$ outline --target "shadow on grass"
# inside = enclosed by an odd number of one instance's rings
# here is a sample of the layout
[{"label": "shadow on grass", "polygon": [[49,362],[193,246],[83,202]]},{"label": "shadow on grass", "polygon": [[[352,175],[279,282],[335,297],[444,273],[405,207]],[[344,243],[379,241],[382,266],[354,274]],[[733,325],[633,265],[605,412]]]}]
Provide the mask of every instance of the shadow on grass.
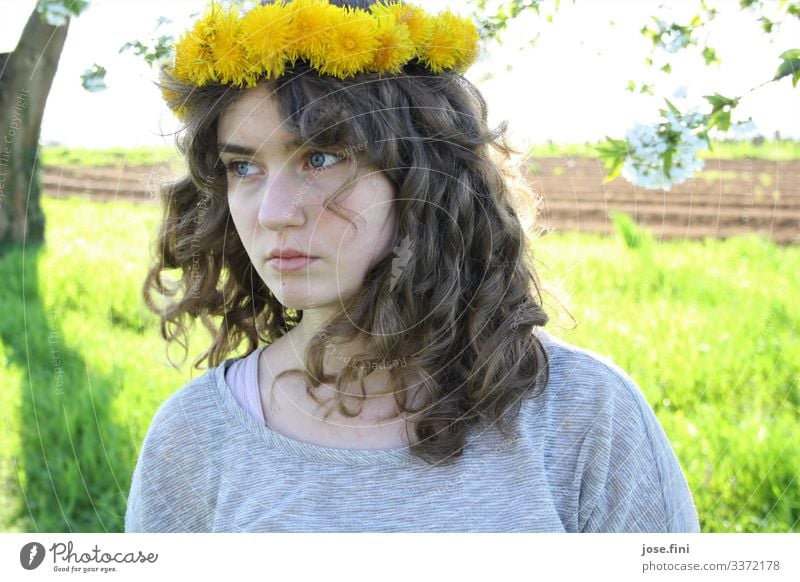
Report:
[{"label": "shadow on grass", "polygon": [[[135,456],[130,442],[126,442],[124,429],[112,420],[111,407],[119,388],[118,382],[91,369],[75,347],[94,338],[65,338],[61,328],[62,313],[59,308],[47,308],[39,291],[39,263],[45,247],[27,245],[23,247],[7,247],[0,252],[0,347],[4,347],[6,363],[0,362],[0,391],[18,390],[18,394],[3,400],[19,402],[19,409],[5,412],[13,420],[10,428],[18,431],[15,450],[0,450],[0,499],[6,507],[0,518],[3,529],[42,532],[89,532],[122,531],[125,506],[130,479],[130,459]],[[17,385],[6,385],[11,370],[16,371]]]}]

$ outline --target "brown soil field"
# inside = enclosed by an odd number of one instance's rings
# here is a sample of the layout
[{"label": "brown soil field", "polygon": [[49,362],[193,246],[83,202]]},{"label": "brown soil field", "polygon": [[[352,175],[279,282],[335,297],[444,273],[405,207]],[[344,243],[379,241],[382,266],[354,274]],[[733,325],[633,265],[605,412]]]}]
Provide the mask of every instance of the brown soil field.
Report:
[{"label": "brown soil field", "polygon": [[[637,223],[653,233],[656,239],[682,239],[723,238],[743,234],[757,234],[782,245],[800,244],[800,160],[778,162],[762,160],[709,160],[699,175],[666,191],[641,189],[620,178],[604,184],[604,168],[597,158],[533,158],[521,171],[534,196],[531,201],[537,207],[536,228],[542,232],[574,230],[608,235],[613,232],[612,211],[628,212]],[[45,167],[43,181],[45,195],[53,197],[83,196],[96,200],[125,200],[158,205],[157,185],[176,176],[167,164],[98,168]]]},{"label": "brown soil field", "polygon": [[627,212],[637,223],[653,233],[657,239],[701,239],[706,237],[723,238],[744,234],[755,234],[768,238],[781,245],[800,243],[800,160],[778,162],[762,160],[721,160],[707,161],[702,172],[693,178],[666,191],[638,188],[621,177],[604,184],[604,166],[597,158],[555,158],[531,159],[531,165],[522,172],[538,198],[538,223],[543,232],[569,230],[609,234],[613,232],[612,211]]}]

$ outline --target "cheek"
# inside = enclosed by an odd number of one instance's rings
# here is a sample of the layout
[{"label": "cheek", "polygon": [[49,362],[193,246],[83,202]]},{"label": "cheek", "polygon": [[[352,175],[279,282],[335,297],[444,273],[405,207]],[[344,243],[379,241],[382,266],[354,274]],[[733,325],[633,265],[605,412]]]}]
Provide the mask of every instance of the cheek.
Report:
[{"label": "cheek", "polygon": [[[378,262],[388,254],[392,253],[392,246],[394,242],[396,229],[396,218],[393,205],[381,213],[380,229],[375,239],[374,249],[372,261],[372,265]],[[386,210],[390,210],[387,214]]]},{"label": "cheek", "polygon": [[393,247],[397,225],[396,202],[391,198],[391,193],[376,189],[383,184],[376,184],[370,195],[365,197],[364,203],[359,209],[361,212],[356,222],[358,229],[353,226],[349,227],[347,244],[350,255],[357,259],[359,265],[364,272],[379,262],[389,254],[393,252]]},{"label": "cheek", "polygon": [[379,174],[374,177],[372,184],[374,195],[374,205],[371,209],[375,216],[372,222],[377,230],[375,238],[374,253],[376,257],[376,261],[392,251],[392,246],[394,242],[398,225],[397,204],[393,187],[385,176]]},{"label": "cheek", "polygon": [[229,197],[228,202],[228,207],[232,222],[245,248],[249,251],[253,237],[253,231],[256,220],[252,210],[247,207],[241,197]]}]

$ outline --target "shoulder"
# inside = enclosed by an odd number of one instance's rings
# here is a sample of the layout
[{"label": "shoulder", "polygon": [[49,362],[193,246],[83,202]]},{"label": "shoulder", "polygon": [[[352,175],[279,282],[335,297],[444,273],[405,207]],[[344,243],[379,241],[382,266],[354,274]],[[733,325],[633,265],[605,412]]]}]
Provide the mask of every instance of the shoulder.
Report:
[{"label": "shoulder", "polygon": [[557,408],[568,408],[574,420],[596,419],[598,413],[644,412],[643,408],[651,410],[638,386],[628,373],[613,361],[610,357],[588,349],[580,347],[540,330],[537,334],[544,347],[548,358],[548,384],[544,395],[548,405]]},{"label": "shoulder", "polygon": [[[213,445],[225,442],[224,433],[229,425],[221,409],[217,385],[220,367],[208,370],[173,393],[161,404],[155,413],[144,438],[132,478],[125,520],[125,531],[201,531],[205,525],[204,495],[213,490],[217,463],[214,458],[220,448]],[[191,505],[187,501],[187,492],[191,492],[195,500]]]},{"label": "shoulder", "polygon": [[575,345],[547,334],[543,343],[548,354],[549,380],[544,394],[546,407],[559,421],[559,431],[573,433],[574,440],[585,440],[589,438],[618,446],[645,446],[655,454],[664,453],[661,438],[664,434],[652,407],[639,386],[628,373],[608,356]]},{"label": "shoulder", "polygon": [[542,342],[548,357],[548,381],[535,413],[545,418],[553,441],[575,450],[587,445],[622,445],[629,441],[640,441],[648,436],[650,426],[645,419],[654,413],[638,386],[630,376],[609,357],[575,345],[540,330],[537,335]]},{"label": "shoulder", "polygon": [[170,395],[158,408],[154,414],[144,440],[144,445],[154,446],[163,441],[172,443],[172,447],[178,444],[186,445],[188,441],[196,441],[219,429],[221,424],[221,414],[217,382],[219,368],[212,368],[190,381]]},{"label": "shoulder", "polygon": [[669,441],[653,410],[637,383],[609,357],[571,344],[548,334],[538,334],[545,347],[549,364],[549,382],[542,396],[541,412],[546,419],[550,445],[547,452],[551,462],[553,478],[563,487],[576,492],[577,526],[580,530],[613,531],[697,531],[697,520],[688,485]]}]

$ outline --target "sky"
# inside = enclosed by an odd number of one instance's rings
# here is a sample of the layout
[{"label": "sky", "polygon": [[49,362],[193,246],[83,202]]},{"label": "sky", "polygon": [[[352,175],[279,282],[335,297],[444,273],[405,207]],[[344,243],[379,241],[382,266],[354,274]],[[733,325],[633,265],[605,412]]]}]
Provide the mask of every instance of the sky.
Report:
[{"label": "sky", "polygon": [[[739,10],[737,0],[709,0],[721,13],[708,29],[706,38],[723,62],[718,66],[706,67],[695,49],[685,54],[660,56],[669,58],[673,71],[669,76],[644,66],[650,43],[639,32],[653,15],[687,21],[697,9],[700,0],[680,0],[667,3],[645,0],[563,0],[551,23],[531,12],[512,23],[503,43],[485,47],[479,60],[466,74],[482,91],[489,104],[489,122],[494,125],[507,119],[512,144],[520,147],[543,142],[571,143],[602,140],[605,136],[622,137],[633,124],[654,122],[666,96],[684,107],[708,108],[701,96],[717,92],[727,96],[739,96],[770,78],[780,63],[777,54],[800,45],[800,19],[787,20],[776,35],[763,35],[753,15]],[[140,58],[118,51],[126,41],[149,39],[160,15],[173,20],[172,28],[160,29],[178,35],[191,21],[191,14],[201,12],[206,2],[183,0],[92,0],[90,8],[72,22],[43,120],[41,142],[96,148],[119,146],[172,145],[177,124],[153,83],[156,75]],[[787,78],[747,94],[734,114],[734,121],[753,117],[758,133],[771,137],[777,129],[782,136],[800,139],[800,85],[794,89]],[[0,52],[11,52],[34,5],[34,0],[0,0]],[[81,87],[80,74],[95,63],[106,67],[108,90],[91,94]],[[471,6],[465,2],[425,0],[425,7],[432,11],[446,7],[467,16]],[[633,94],[624,89],[630,80],[654,82],[656,96]],[[554,11],[552,0],[545,0],[543,14]],[[680,100],[672,95],[685,86],[687,98]]]}]

